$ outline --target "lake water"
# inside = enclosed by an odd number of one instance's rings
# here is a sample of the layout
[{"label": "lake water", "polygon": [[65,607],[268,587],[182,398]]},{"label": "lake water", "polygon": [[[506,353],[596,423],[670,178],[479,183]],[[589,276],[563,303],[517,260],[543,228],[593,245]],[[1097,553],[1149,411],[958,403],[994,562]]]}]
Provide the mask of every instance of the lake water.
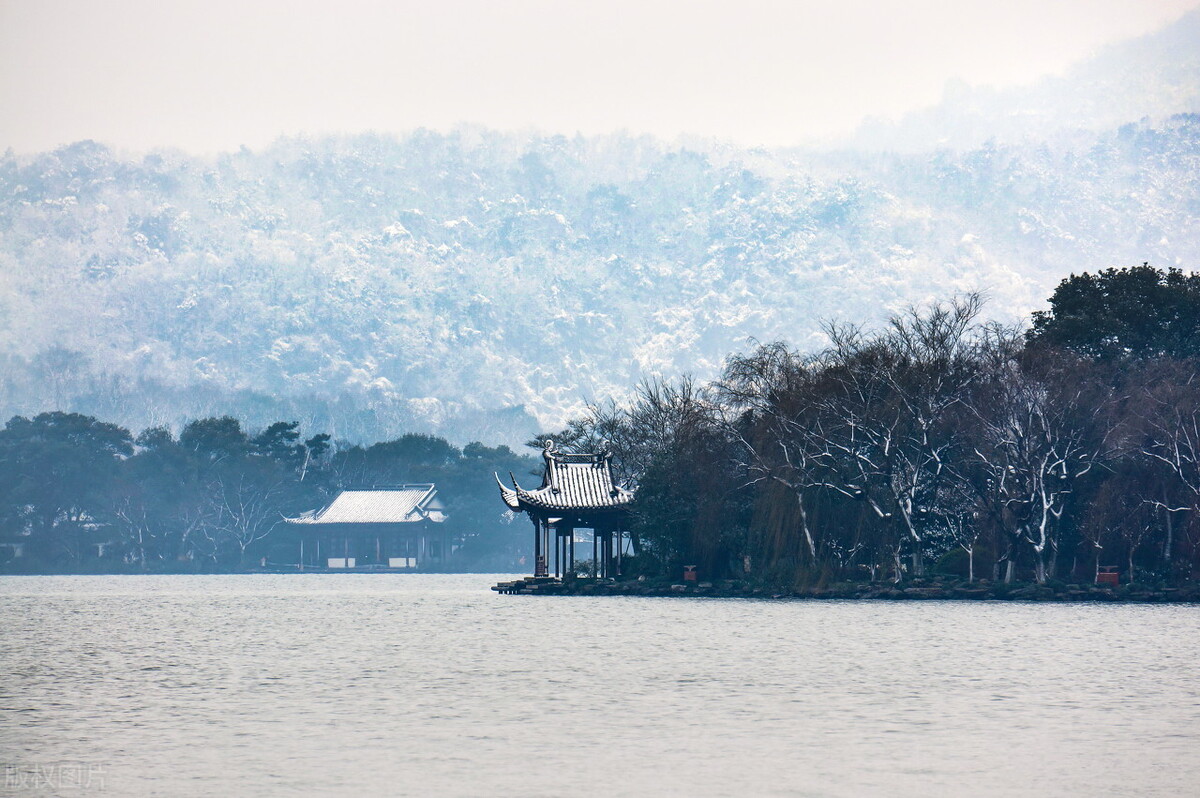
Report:
[{"label": "lake water", "polygon": [[0,753],[7,793],[194,796],[349,795],[855,796],[1200,795],[1200,607],[1178,606],[979,603],[765,601],[662,598],[497,596],[487,589],[498,576],[346,575],[103,577],[9,577],[0,579]]}]

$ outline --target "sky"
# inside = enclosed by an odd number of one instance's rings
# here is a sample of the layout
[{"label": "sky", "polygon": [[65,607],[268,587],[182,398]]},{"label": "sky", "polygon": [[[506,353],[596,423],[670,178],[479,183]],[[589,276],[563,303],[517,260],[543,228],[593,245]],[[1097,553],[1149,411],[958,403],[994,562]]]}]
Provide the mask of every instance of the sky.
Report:
[{"label": "sky", "polygon": [[1063,70],[1106,44],[1154,31],[1200,5],[1200,0],[861,0],[609,0],[579,3],[574,0],[362,0],[269,2],[256,0],[0,0],[0,151],[33,152],[88,138],[128,151],[170,147],[200,154],[263,145],[282,135],[447,129],[461,123],[556,133],[646,132],[672,141],[680,136],[713,137],[748,146],[790,145],[849,131],[867,116],[891,117],[938,102],[949,80],[996,87],[1021,84]]}]

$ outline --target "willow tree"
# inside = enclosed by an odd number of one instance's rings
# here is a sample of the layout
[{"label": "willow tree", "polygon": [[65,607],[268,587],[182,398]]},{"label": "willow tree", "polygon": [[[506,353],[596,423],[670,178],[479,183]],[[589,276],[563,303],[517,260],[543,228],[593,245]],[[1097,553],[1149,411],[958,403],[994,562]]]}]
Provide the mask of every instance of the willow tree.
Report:
[{"label": "willow tree", "polygon": [[[813,428],[820,369],[818,359],[801,356],[780,342],[761,345],[749,354],[730,357],[716,389],[726,411],[723,421],[730,438],[736,442],[736,458],[746,477],[745,486],[765,489],[765,500],[773,505],[778,491],[782,490],[793,506],[770,522],[769,540],[762,540],[754,553],[774,567],[781,560],[796,559],[801,569],[816,570],[825,564],[830,543],[810,521],[809,505],[813,491],[823,482],[811,435]],[[785,529],[794,519],[799,528],[799,552]]]}]

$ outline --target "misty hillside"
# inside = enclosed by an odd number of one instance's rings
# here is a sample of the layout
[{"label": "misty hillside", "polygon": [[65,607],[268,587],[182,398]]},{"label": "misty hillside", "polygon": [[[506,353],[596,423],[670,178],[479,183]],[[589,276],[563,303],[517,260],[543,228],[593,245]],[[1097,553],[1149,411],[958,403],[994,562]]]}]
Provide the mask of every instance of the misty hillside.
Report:
[{"label": "misty hillside", "polygon": [[852,147],[913,152],[939,147],[970,150],[987,142],[1084,141],[1088,135],[1144,119],[1157,123],[1173,115],[1200,111],[1200,8],[1160,31],[1110,46],[1058,76],[1049,76],[1031,85],[1000,90],[957,82],[948,85],[942,102],[934,107],[907,114],[897,121],[874,120],[864,124],[851,140]]},{"label": "misty hillside", "polygon": [[[682,147],[643,137],[538,137],[464,128],[454,132],[281,140],[269,148],[204,158],[173,152],[125,155],[88,141],[35,156],[4,155],[0,166],[0,416],[58,408],[92,413],[133,428],[229,412],[255,426],[287,417],[347,440],[378,440],[407,431],[436,432],[457,441],[520,442],[537,430],[556,428],[586,400],[621,395],[646,376],[691,373],[706,379],[752,338],[819,346],[823,320],[875,322],[906,305],[970,290],[986,290],[992,318],[1020,320],[1069,272],[1142,262],[1190,268],[1200,263],[1200,117],[1184,114],[1160,120],[1124,121],[1083,137],[907,154],[738,150],[716,145]],[[1170,75],[1178,47],[1155,61],[1143,43],[1127,45],[1130,73]],[[1106,74],[1097,61],[1074,72],[1081,103],[1094,76]]]}]

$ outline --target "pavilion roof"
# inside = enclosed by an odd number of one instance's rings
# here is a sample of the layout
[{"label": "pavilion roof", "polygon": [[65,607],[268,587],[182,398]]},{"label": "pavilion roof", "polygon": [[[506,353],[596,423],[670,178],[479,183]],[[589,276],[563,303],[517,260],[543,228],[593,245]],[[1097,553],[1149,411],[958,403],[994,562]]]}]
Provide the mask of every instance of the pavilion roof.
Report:
[{"label": "pavilion roof", "polygon": [[325,508],[287,520],[297,524],[411,523],[427,520],[441,521],[443,517],[439,511],[443,509],[434,484],[426,483],[360,490],[344,490]]},{"label": "pavilion roof", "polygon": [[544,449],[545,468],[541,487],[533,490],[525,490],[513,478],[513,487],[509,488],[498,481],[502,498],[507,506],[514,511],[594,512],[624,510],[633,499],[633,492],[616,484],[612,476],[611,455],[604,453],[565,453],[556,451],[551,440]]}]

